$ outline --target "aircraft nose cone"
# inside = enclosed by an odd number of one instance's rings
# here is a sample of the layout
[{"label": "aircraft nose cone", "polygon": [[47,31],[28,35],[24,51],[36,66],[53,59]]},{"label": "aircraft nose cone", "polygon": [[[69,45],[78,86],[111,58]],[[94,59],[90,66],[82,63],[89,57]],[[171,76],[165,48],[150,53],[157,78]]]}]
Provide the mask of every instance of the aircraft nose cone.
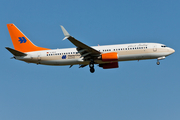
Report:
[{"label": "aircraft nose cone", "polygon": [[175,51],[175,50],[171,48],[170,49],[169,51],[171,52],[172,55]]},{"label": "aircraft nose cone", "polygon": [[175,51],[174,49],[171,50],[173,54]]}]

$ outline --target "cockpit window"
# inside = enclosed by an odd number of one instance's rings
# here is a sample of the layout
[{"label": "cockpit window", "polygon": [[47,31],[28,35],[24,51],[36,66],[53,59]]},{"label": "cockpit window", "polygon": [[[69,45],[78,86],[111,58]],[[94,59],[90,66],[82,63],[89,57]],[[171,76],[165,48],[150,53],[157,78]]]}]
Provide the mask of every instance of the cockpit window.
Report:
[{"label": "cockpit window", "polygon": [[165,45],[161,45],[161,47],[167,47]]}]

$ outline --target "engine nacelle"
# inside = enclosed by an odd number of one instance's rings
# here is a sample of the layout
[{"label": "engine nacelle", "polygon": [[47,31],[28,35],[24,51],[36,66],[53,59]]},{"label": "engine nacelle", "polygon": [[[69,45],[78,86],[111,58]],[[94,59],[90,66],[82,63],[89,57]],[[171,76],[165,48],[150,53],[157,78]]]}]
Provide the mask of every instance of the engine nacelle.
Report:
[{"label": "engine nacelle", "polygon": [[118,59],[118,54],[115,52],[109,52],[111,53],[106,53],[102,54],[101,58],[102,56],[102,61],[105,61],[103,62],[108,61],[117,61]]},{"label": "engine nacelle", "polygon": [[116,68],[120,67],[118,66],[118,62],[115,62],[111,63],[99,64],[99,67],[103,67],[103,69],[107,69]]}]

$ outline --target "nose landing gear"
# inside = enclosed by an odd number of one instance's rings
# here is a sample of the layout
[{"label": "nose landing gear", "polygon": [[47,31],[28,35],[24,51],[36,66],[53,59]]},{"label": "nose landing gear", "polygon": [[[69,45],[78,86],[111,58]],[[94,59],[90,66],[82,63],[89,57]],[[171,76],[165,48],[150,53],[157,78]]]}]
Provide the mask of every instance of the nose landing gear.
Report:
[{"label": "nose landing gear", "polygon": [[156,64],[159,65],[160,65],[159,59]]},{"label": "nose landing gear", "polygon": [[155,64],[160,65],[159,59],[160,60],[166,59],[165,58],[165,56],[163,56],[158,58],[157,59],[157,63]]}]

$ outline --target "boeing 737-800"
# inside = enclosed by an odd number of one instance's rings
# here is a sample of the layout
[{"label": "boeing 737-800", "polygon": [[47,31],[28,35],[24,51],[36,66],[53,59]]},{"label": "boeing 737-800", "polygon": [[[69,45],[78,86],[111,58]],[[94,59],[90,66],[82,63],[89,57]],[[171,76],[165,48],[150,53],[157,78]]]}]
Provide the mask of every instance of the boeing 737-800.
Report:
[{"label": "boeing 737-800", "polygon": [[165,59],[167,55],[168,56],[175,52],[175,50],[169,47],[166,47],[166,45],[157,43],[144,43],[122,44],[113,45],[97,46],[93,46],[91,47],[79,41],[73,37],[67,32],[63,26],[61,26],[61,28],[65,36],[63,40],[67,39],[76,46],[76,48],[58,49],[50,49],[36,46],[13,24],[7,24],[8,29],[14,46],[14,49],[7,47],[6,48],[7,50],[13,54],[15,59],[23,61],[28,63],[32,63],[46,65],[62,66],[63,65],[70,65],[70,68],[71,66],[79,64],[79,67],[82,68],[88,65],[89,65],[91,74],[95,71],[94,66],[94,64],[97,64],[104,69],[117,68],[119,67],[118,62],[119,61],[141,60],[150,59],[157,59],[157,65],[161,64],[160,63],[159,60]]}]

